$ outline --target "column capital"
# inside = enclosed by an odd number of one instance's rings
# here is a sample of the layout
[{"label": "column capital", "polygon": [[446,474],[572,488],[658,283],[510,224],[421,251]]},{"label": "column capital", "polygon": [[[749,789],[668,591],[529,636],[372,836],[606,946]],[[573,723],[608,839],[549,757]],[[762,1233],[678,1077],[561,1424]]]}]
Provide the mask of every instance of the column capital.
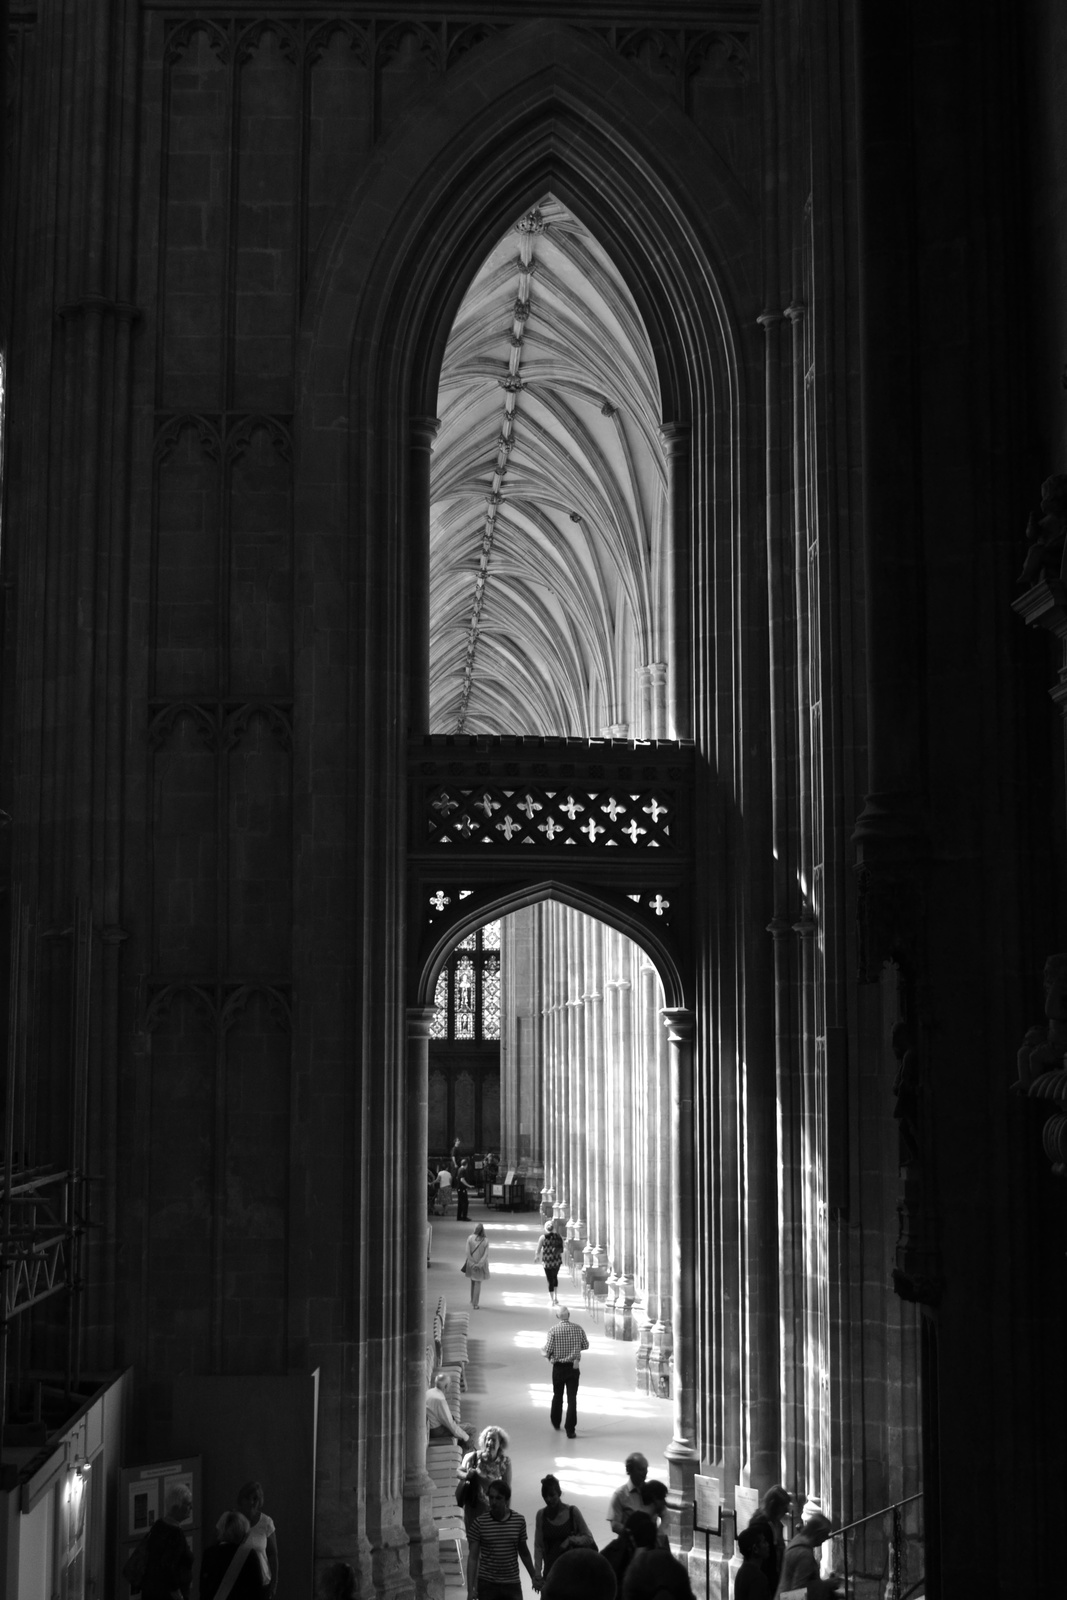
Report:
[{"label": "column capital", "polygon": [[669,1042],[673,1044],[689,1043],[693,1040],[695,1029],[695,1015],[692,1009],[684,1007],[671,1007],[662,1009],[660,1014],[666,1028]]},{"label": "column capital", "polygon": [[805,304],[800,302],[794,302],[785,309],[784,316],[794,325],[804,317],[807,308]]},{"label": "column capital", "polygon": [[418,449],[431,450],[441,425],[439,418],[428,416],[416,415],[409,418],[410,438],[411,449]]},{"label": "column capital", "polygon": [[430,1005],[411,1006],[406,1009],[407,1035],[408,1039],[429,1039],[430,1031],[436,1012],[436,1006]]},{"label": "column capital", "polygon": [[673,422],[668,422],[661,425],[658,430],[668,459],[687,455],[689,451],[690,435],[691,430],[688,424]]},{"label": "column capital", "polygon": [[765,311],[756,318],[757,324],[763,328],[765,332],[768,332],[774,327],[780,324],[783,320],[783,313],[775,311]]}]

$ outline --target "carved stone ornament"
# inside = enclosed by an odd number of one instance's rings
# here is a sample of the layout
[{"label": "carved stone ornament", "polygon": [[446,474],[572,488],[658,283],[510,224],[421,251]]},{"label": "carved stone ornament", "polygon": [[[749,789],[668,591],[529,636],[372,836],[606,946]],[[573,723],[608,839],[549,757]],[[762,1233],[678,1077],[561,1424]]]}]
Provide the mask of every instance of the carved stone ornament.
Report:
[{"label": "carved stone ornament", "polygon": [[1043,574],[1050,574],[1062,580],[1066,577],[1065,564],[1067,560],[1067,475],[1057,474],[1046,479],[1042,486],[1039,507],[1031,512],[1026,531],[1028,547],[1018,581],[1029,586],[1037,582]]},{"label": "carved stone ornament", "polygon": [[1054,1173],[1061,1176],[1067,1171],[1067,1066],[1067,951],[1049,957],[1044,967],[1045,1001],[1045,1023],[1032,1025],[1026,1032],[1016,1055],[1017,1079],[1015,1089],[1029,1097],[1052,1102],[1056,1109],[1043,1126],[1042,1143]]}]

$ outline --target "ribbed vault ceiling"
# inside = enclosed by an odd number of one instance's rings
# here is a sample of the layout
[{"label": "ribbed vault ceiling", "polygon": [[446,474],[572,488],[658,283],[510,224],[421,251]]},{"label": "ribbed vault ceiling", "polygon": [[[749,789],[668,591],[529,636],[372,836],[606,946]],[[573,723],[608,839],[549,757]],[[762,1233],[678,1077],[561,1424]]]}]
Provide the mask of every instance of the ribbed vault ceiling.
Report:
[{"label": "ribbed vault ceiling", "polygon": [[508,228],[473,280],[455,319],[441,373],[438,410],[441,424],[433,456],[431,530],[431,730],[440,733],[649,736],[653,733],[641,669],[661,660],[662,546],[665,483],[657,384],[651,347],[633,298],[605,252],[585,227],[550,195]]}]

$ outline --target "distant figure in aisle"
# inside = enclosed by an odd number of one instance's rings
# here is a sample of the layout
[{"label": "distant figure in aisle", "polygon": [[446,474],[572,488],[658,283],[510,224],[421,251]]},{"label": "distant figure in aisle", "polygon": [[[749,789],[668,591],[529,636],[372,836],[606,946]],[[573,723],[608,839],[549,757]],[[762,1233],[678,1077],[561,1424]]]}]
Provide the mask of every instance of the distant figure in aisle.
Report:
[{"label": "distant figure in aisle", "polygon": [[541,1581],[535,1574],[528,1545],[525,1517],[510,1509],[511,1486],[501,1480],[491,1484],[488,1491],[489,1512],[475,1520],[470,1533],[470,1547],[478,1600],[523,1600],[519,1566],[520,1559],[529,1574],[535,1590],[540,1590]]},{"label": "distant figure in aisle", "polygon": [[769,1586],[769,1592],[772,1598],[777,1589],[784,1559],[785,1541],[783,1522],[791,1507],[791,1494],[781,1485],[774,1485],[763,1494],[760,1508],[749,1521],[748,1528],[764,1534],[767,1548],[761,1565]]},{"label": "distant figure in aisle", "polygon": [[193,1503],[192,1495],[187,1485],[179,1484],[167,1493],[165,1516],[153,1524],[147,1536],[147,1562],[140,1592],[143,1600],[189,1600],[193,1566],[192,1552],[181,1525],[191,1518]]},{"label": "distant figure in aisle", "polygon": [[[247,1542],[254,1552],[266,1599],[272,1600],[277,1588],[279,1567],[276,1528],[271,1517],[262,1511],[265,1498],[262,1484],[255,1479],[243,1484],[237,1495],[237,1510],[248,1522]],[[220,1540],[224,1537],[223,1529],[227,1513],[217,1521],[216,1531]]]},{"label": "distant figure in aisle", "polygon": [[558,1303],[557,1285],[559,1272],[563,1257],[564,1242],[556,1227],[555,1219],[549,1218],[538,1240],[535,1252],[535,1261],[543,1264],[549,1294],[553,1305]]},{"label": "distant figure in aisle", "polygon": [[468,1220],[470,1194],[476,1189],[472,1157],[466,1157],[459,1168],[454,1186],[457,1194],[457,1220]]},{"label": "distant figure in aisle", "polygon": [[239,1512],[228,1512],[223,1515],[219,1543],[207,1546],[202,1553],[199,1583],[199,1600],[215,1600],[221,1591],[230,1600],[263,1600],[267,1590],[263,1581],[257,1553],[248,1541],[249,1525],[247,1518]]},{"label": "distant figure in aisle", "polygon": [[628,1480],[613,1494],[609,1507],[609,1521],[612,1528],[617,1534],[623,1532],[631,1515],[636,1511],[645,1511],[645,1506],[641,1491],[648,1475],[648,1460],[641,1452],[634,1452],[627,1457],[624,1465]]},{"label": "distant figure in aisle", "polygon": [[542,1352],[552,1364],[553,1396],[550,1411],[550,1419],[554,1429],[559,1430],[563,1413],[563,1397],[566,1392],[567,1407],[565,1429],[568,1438],[576,1436],[577,1413],[576,1400],[580,1376],[580,1360],[582,1352],[590,1347],[584,1327],[571,1322],[569,1308],[557,1305],[557,1324],[550,1330]]},{"label": "distant figure in aisle", "polygon": [[769,1586],[764,1569],[764,1562],[768,1553],[768,1536],[765,1526],[753,1526],[754,1520],[737,1534],[737,1548],[743,1559],[734,1581],[734,1600],[773,1600],[774,1590]]},{"label": "distant figure in aisle", "polygon": [[479,1221],[467,1241],[467,1254],[461,1270],[467,1275],[470,1285],[470,1302],[472,1310],[479,1308],[482,1283],[491,1276],[488,1262],[489,1250],[489,1242],[485,1235],[484,1225]]},{"label": "distant figure in aisle", "polygon": [[433,1439],[445,1438],[450,1435],[465,1445],[469,1440],[469,1436],[455,1421],[446,1394],[449,1380],[445,1374],[439,1373],[426,1393],[426,1415],[428,1438]]},{"label": "distant figure in aisle", "polygon": [[546,1577],[559,1555],[565,1542],[576,1536],[591,1536],[581,1512],[577,1507],[566,1505],[562,1500],[562,1490],[558,1479],[550,1474],[541,1479],[541,1491],[545,1507],[537,1513],[535,1522],[534,1559],[535,1574],[541,1578]]},{"label": "distant figure in aisle", "polygon": [[439,1166],[436,1180],[437,1190],[435,1201],[435,1210],[438,1215],[445,1215],[450,1208],[452,1191],[452,1172],[448,1163],[443,1163]]}]

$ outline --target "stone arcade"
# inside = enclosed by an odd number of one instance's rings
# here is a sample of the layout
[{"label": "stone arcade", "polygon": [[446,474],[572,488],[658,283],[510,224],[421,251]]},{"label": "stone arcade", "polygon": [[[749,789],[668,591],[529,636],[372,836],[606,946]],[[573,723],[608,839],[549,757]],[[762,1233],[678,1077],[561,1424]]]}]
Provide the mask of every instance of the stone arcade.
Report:
[{"label": "stone arcade", "polygon": [[[1067,82],[1064,8],[740,0],[551,0],[519,5],[9,0],[0,286],[4,389],[0,774],[5,882],[1,1586],[18,1595],[112,1593],[119,1466],[202,1454],[209,1474],[251,1424],[264,1459],[293,1458],[292,1597],[302,1600],[337,1560],[354,1564],[363,1595],[441,1595],[423,1429],[428,1053],[440,972],[458,941],[503,918],[500,1138],[603,1291],[613,1336],[633,1341],[636,1381],[672,1397],[671,1529],[690,1554],[694,1473],[717,1475],[725,1496],[782,1482],[844,1524],[908,1499],[908,1577],[934,1596],[1053,1594],[1062,1569],[1065,1209],[1061,966],[1044,962],[1067,946],[1063,775],[1051,634],[1067,638],[1062,509],[1053,488],[1025,537],[1042,481],[1067,469]],[[729,1592],[715,1540],[711,1592]]]}]

